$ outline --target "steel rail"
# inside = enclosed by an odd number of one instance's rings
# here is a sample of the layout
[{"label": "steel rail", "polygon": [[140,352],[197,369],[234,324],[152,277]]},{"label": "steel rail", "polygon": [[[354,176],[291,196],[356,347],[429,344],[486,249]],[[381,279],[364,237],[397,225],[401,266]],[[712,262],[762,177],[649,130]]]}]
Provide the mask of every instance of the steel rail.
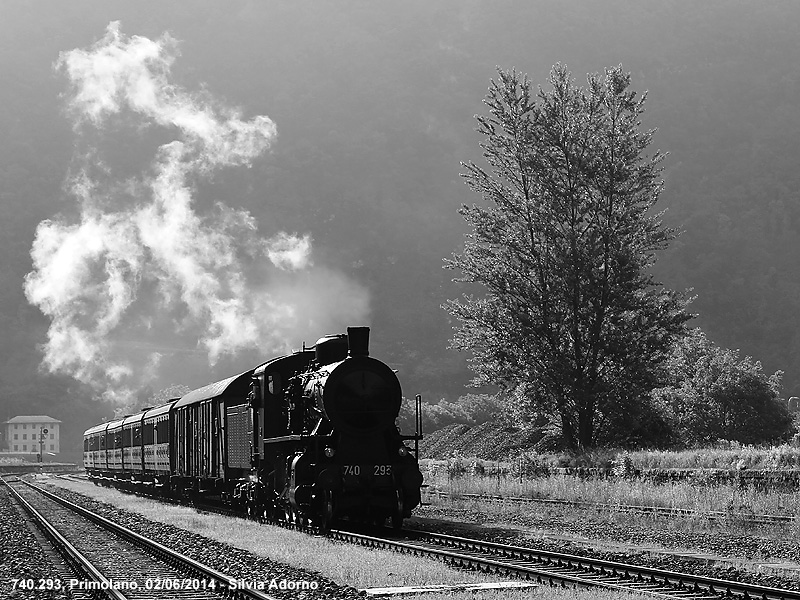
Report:
[{"label": "steel rail", "polygon": [[697,575],[676,572],[667,570],[584,557],[460,537],[413,530],[406,532],[418,540],[446,547],[458,548],[483,554],[496,555],[517,560],[573,565],[603,573],[613,573],[661,584],[673,586],[691,586],[693,592],[707,592],[728,597],[734,595],[750,598],[760,598],[768,600],[800,600],[800,591],[781,589]]},{"label": "steel rail", "polygon": [[640,505],[630,505],[592,502],[587,501],[543,498],[506,496],[489,494],[462,493],[454,494],[446,491],[428,490],[425,494],[442,498],[447,498],[456,500],[460,498],[472,501],[499,502],[507,502],[521,504],[545,504],[624,512],[636,512],[666,516],[679,516],[707,518],[711,520],[739,519],[743,521],[760,524],[792,523],[798,518],[792,515],[775,515],[738,513],[719,511],[699,511],[694,509]]},{"label": "steel rail", "polygon": [[[402,531],[413,539],[394,539],[377,537],[350,531],[334,530],[327,535],[335,540],[392,550],[420,556],[432,556],[467,567],[507,573],[553,585],[568,585],[586,587],[601,587],[642,593],[661,598],[714,598],[737,595],[746,598],[759,598],[763,600],[800,600],[800,591],[786,590],[647,567],[547,551],[501,544],[468,538],[411,530]],[[319,528],[275,521],[266,521],[271,524],[316,535],[324,535]],[[574,570],[570,563],[580,566],[582,573]],[[216,512],[216,508],[208,506],[202,509]],[[535,567],[529,563],[537,563],[544,566]]]},{"label": "steel rail", "polygon": [[113,600],[127,600],[127,597],[118,590],[114,588],[110,581],[81,553],[59,532],[55,529],[49,521],[42,515],[27,501],[19,493],[5,478],[0,478],[15,499],[31,517],[34,523],[50,541],[57,551],[63,555],[70,566],[76,571],[87,576],[100,586],[100,591]]},{"label": "steel rail", "polygon": [[346,531],[331,531],[330,536],[335,540],[362,545],[373,548],[387,549],[417,556],[434,557],[461,568],[468,568],[511,575],[553,586],[597,588],[629,592],[633,591],[664,599],[686,598],[686,592],[677,596],[662,585],[643,581],[623,583],[621,577],[612,573],[600,571],[589,573],[583,573],[565,564],[547,565],[517,556],[504,556],[495,552],[457,548],[460,551],[453,551],[456,547],[421,539],[403,540],[382,538]]},{"label": "steel rail", "polygon": [[235,597],[250,600],[277,600],[276,598],[245,586],[238,587],[234,590],[228,590],[230,581],[238,582],[239,578],[227,575],[213,568],[133,531],[87,509],[77,505],[49,491],[28,482],[21,481],[27,486],[106,529],[144,549],[165,562],[168,562],[190,572],[215,581],[220,588],[219,592],[223,594],[228,593]]}]

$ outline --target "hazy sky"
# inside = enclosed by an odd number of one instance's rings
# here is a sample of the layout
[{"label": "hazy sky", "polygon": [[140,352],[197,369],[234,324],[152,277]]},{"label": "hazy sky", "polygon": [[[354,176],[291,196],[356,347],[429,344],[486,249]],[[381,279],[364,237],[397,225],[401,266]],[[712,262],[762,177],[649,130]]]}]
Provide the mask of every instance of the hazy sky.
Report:
[{"label": "hazy sky", "polygon": [[510,2],[257,2],[172,4],[74,1],[68,3],[5,1],[0,20],[0,130],[6,143],[0,147],[0,245],[4,250],[0,327],[5,328],[4,381],[8,402],[21,402],[20,385],[54,371],[91,384],[96,394],[116,403],[149,385],[157,389],[176,382],[196,387],[353,323],[373,326],[373,351],[398,368],[407,394],[458,395],[469,376],[463,357],[446,349],[451,326],[439,304],[462,291],[441,268],[443,258],[459,248],[465,228],[456,212],[461,203],[477,202],[460,180],[460,162],[481,157],[473,122],[496,66],[520,69],[542,84],[554,62],[566,62],[579,82],[589,73],[622,63],[638,91],[650,90],[646,126],[659,126],[654,145],[670,152],[665,171],[667,220],[687,231],[660,264],[658,275],[668,287],[696,289],[698,320],[714,340],[763,359],[767,370],[784,369],[793,386],[800,383],[794,360],[799,358],[797,243],[796,97],[800,89],[800,55],[794,30],[800,7],[794,2]]}]

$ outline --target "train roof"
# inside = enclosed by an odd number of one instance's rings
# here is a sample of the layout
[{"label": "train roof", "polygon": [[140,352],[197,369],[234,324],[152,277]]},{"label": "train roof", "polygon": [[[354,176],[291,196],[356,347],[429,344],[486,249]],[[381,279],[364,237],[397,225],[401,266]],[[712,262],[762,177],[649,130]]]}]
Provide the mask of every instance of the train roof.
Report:
[{"label": "train roof", "polygon": [[144,412],[133,415],[126,416],[123,420],[123,427],[129,426],[138,422],[141,423],[144,416]]},{"label": "train roof", "polygon": [[[176,409],[217,397],[238,395],[245,399],[249,391],[250,382],[253,376],[263,373],[268,367],[284,361],[291,363],[298,362],[297,366],[307,363],[314,355],[314,351],[307,349],[303,351],[298,351],[291,354],[274,358],[252,369],[236,375],[191,391],[179,399],[171,407]],[[151,413],[147,413],[148,418]]]},{"label": "train roof", "polygon": [[114,428],[121,427],[124,421],[124,417],[111,422],[109,422],[107,426],[107,430],[110,430]]},{"label": "train roof", "polygon": [[84,432],[84,436],[104,432],[109,423],[102,423],[92,427],[88,429]]},{"label": "train roof", "polygon": [[172,399],[169,403],[156,407],[150,409],[145,412],[143,417],[145,420],[165,414],[169,413],[169,411],[177,400],[178,399]]},{"label": "train roof", "polygon": [[191,391],[179,399],[172,407],[176,409],[183,407],[209,399],[227,395],[241,395],[244,399],[248,392],[253,370],[252,369],[242,373]]}]

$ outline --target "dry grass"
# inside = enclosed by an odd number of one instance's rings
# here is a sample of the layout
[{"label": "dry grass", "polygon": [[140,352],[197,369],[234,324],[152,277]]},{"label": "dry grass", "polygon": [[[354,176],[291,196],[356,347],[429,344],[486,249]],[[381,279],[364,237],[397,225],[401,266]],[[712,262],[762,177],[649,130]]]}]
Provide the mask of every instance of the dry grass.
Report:
[{"label": "dry grass", "polygon": [[[402,555],[388,551],[367,549],[266,525],[211,514],[199,513],[190,508],[168,505],[124,494],[112,489],[98,487],[88,483],[52,478],[52,483],[131,512],[137,513],[150,520],[169,524],[269,558],[273,560],[320,573],[339,583],[361,588],[465,583],[470,582],[498,581],[490,576],[457,570],[431,560]],[[588,600],[594,598],[605,600],[628,600],[637,596],[626,593],[541,588],[532,592],[508,591],[457,592],[444,594],[436,593],[413,596],[422,600],[467,600],[515,600],[532,597]]]},{"label": "dry grass", "polygon": [[723,442],[712,448],[678,451],[639,451],[628,454],[635,465],[641,468],[670,468],[689,469],[698,468],[721,469],[760,469],[767,470],[800,469],[800,448],[785,444],[773,447],[742,446],[734,442]]},{"label": "dry grass", "polygon": [[525,452],[511,460],[484,460],[457,453],[445,459],[424,459],[420,462],[430,468],[451,468],[455,466],[475,466],[493,471],[498,468],[505,473],[517,471],[520,466],[528,472],[541,468],[548,469],[570,467],[599,468],[610,468],[621,455],[627,456],[636,469],[670,469],[773,470],[800,470],[800,448],[788,444],[766,447],[741,445],[735,442],[721,441],[712,447],[678,451],[653,450],[626,451],[618,449],[598,449],[579,454]]},{"label": "dry grass", "polygon": [[800,495],[787,491],[758,489],[752,486],[742,487],[730,484],[702,485],[689,481],[672,482],[660,484],[638,479],[608,478],[583,479],[569,475],[556,475],[532,478],[521,478],[500,473],[485,475],[466,473],[462,475],[453,476],[444,471],[425,472],[425,480],[432,490],[446,491],[455,494],[488,494],[508,496],[555,499],[571,501],[587,501],[615,505],[637,505],[687,509],[702,513],[713,511],[721,512],[800,516]]}]

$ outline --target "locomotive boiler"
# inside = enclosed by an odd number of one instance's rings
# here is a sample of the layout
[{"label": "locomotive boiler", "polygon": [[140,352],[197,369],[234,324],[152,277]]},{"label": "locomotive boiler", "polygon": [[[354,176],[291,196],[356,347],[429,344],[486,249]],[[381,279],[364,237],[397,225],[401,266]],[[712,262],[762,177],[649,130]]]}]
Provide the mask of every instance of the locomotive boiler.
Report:
[{"label": "locomotive boiler", "polygon": [[[249,371],[192,391],[166,405],[109,424],[98,425],[85,432],[84,460],[88,474],[99,482],[150,487],[172,496],[215,496],[241,508],[251,515],[303,524],[311,521],[329,529],[339,518],[380,523],[388,519],[397,528],[420,502],[421,477],[416,443],[421,437],[420,400],[417,396],[417,431],[403,436],[395,426],[403,396],[395,371],[369,355],[369,327],[348,327],[347,333],[321,337],[314,346],[268,361]],[[406,444],[413,439],[414,449]]]}]

